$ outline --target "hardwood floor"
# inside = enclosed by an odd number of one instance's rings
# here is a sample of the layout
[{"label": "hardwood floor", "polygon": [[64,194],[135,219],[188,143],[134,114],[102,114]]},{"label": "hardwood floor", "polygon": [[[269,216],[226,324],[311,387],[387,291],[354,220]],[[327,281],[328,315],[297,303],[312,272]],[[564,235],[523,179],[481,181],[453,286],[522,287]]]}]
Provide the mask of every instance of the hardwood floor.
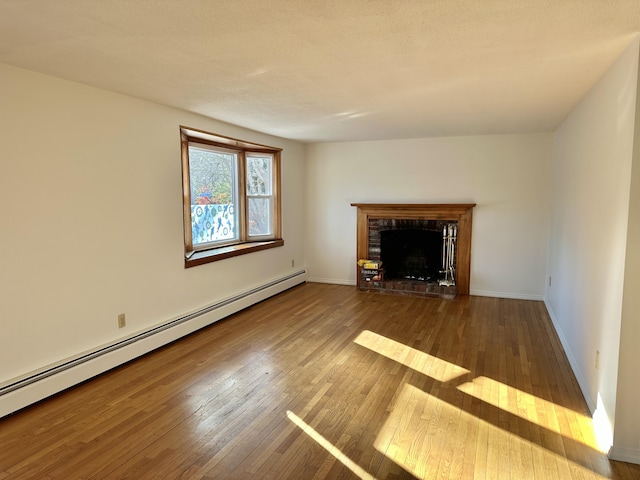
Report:
[{"label": "hardwood floor", "polygon": [[451,478],[462,479],[509,479],[640,478],[640,466],[610,461],[596,446],[588,411],[542,302],[473,297],[445,300],[361,293],[354,287],[306,283],[146,356],[0,421],[0,480],[9,479],[373,479]]}]

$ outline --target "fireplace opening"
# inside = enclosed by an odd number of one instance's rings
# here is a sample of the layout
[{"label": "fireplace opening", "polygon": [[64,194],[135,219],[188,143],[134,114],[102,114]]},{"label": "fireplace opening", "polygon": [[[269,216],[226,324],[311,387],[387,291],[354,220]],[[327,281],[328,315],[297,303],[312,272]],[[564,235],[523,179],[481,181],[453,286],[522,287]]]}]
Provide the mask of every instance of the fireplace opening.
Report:
[{"label": "fireplace opening", "polygon": [[385,273],[386,280],[403,279],[407,280],[430,281],[434,282],[439,279],[442,268],[442,249],[443,239],[442,232],[438,231],[411,229],[400,229],[396,230],[384,230],[380,232],[380,254]]}]

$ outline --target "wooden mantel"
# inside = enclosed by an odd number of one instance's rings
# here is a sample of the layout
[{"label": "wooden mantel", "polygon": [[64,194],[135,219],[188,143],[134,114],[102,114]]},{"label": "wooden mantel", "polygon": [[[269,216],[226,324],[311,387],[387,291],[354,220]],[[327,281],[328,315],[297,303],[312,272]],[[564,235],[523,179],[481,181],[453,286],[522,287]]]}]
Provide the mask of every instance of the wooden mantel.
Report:
[{"label": "wooden mantel", "polygon": [[[471,244],[472,220],[472,211],[476,204],[391,204],[369,203],[352,203],[351,205],[357,208],[357,259],[367,258],[369,249],[368,241],[369,237],[369,219],[441,220],[458,221],[457,257],[456,262],[456,274],[457,294],[462,295],[469,295]],[[359,285],[360,277],[358,272],[357,277]]]}]

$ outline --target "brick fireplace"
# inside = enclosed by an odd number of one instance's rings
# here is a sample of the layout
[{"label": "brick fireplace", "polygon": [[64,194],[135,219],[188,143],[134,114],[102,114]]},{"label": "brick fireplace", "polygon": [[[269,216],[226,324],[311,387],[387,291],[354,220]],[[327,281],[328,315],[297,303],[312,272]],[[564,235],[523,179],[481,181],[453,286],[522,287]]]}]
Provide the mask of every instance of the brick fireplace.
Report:
[{"label": "brick fireplace", "polygon": [[[472,212],[475,204],[371,204],[353,203],[357,210],[357,258],[378,261],[383,261],[384,277],[369,279],[361,275],[362,269],[357,266],[357,281],[360,289],[399,294],[451,298],[457,295],[469,295]],[[455,285],[440,285],[438,281],[442,279],[442,246],[443,231],[455,225],[457,235],[455,253],[453,260],[455,267]]]}]

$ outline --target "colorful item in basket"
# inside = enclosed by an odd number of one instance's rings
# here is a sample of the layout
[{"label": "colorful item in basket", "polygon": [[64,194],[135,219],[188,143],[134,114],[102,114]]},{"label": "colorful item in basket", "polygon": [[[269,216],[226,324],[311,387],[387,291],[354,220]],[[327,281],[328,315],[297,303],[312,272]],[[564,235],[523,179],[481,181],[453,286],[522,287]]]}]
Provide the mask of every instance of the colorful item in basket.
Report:
[{"label": "colorful item in basket", "polygon": [[381,268],[382,264],[382,262],[381,261],[377,261],[365,259],[361,259],[357,262],[360,267],[361,267],[365,269],[377,269]]}]

